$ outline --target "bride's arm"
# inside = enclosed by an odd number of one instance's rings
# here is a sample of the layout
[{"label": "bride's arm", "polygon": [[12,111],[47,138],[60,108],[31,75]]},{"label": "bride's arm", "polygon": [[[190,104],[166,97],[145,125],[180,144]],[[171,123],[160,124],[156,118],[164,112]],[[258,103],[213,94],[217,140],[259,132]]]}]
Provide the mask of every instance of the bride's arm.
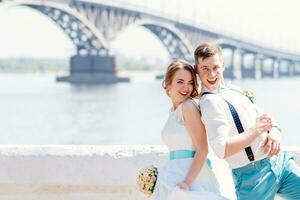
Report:
[{"label": "bride's arm", "polygon": [[195,155],[191,166],[183,183],[178,184],[178,186],[184,189],[188,189],[184,187],[186,183],[190,189],[190,187],[200,171],[205,162],[208,153],[208,149],[206,133],[204,126],[201,120],[199,111],[197,107],[190,101],[186,101],[182,106],[182,113],[184,121],[184,124],[191,137],[195,151]]}]

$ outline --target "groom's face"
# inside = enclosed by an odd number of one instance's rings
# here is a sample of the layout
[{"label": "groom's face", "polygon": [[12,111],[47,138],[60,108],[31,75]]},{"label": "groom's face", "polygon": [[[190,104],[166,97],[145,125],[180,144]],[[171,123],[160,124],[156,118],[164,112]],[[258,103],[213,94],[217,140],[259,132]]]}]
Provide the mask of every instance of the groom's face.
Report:
[{"label": "groom's face", "polygon": [[197,64],[197,68],[200,79],[202,83],[208,90],[212,91],[218,88],[219,85],[223,78],[224,64],[222,57],[217,54],[216,55],[203,59],[202,58],[198,58]]}]

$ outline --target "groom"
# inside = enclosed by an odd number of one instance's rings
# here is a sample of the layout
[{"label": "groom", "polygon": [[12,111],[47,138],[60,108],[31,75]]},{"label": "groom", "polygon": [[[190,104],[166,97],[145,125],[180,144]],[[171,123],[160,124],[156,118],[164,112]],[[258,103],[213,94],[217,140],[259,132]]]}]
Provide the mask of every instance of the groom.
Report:
[{"label": "groom", "polygon": [[202,96],[199,102],[203,121],[205,125],[209,142],[217,156],[226,160],[231,169],[235,185],[237,198],[240,200],[254,199],[261,200],[269,200],[274,199],[276,193],[280,194],[287,199],[300,199],[300,168],[296,164],[292,154],[285,152],[279,153],[280,149],[280,129],[274,124],[269,116],[261,112],[257,106],[253,103],[251,98],[246,97],[241,90],[232,86],[226,86],[223,81],[224,63],[220,46],[213,44],[202,44],[196,48],[194,55],[196,64],[195,68],[202,82]]}]

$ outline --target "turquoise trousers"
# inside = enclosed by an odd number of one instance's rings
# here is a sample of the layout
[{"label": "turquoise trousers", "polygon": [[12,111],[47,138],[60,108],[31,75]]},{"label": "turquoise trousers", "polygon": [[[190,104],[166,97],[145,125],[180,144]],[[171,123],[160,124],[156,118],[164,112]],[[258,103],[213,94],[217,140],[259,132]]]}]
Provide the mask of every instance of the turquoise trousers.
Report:
[{"label": "turquoise trousers", "polygon": [[300,200],[300,168],[295,162],[293,153],[283,152],[276,156],[258,161],[253,164],[249,164],[243,167],[236,169],[232,169],[232,175],[234,180],[237,198],[239,200],[273,200],[276,193],[280,196],[286,199],[295,200]]}]

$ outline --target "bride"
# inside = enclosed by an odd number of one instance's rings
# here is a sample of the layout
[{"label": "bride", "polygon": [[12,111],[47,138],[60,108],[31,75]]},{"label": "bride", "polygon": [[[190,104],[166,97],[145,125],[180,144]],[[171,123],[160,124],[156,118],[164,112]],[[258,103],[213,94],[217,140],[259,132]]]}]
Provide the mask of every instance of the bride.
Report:
[{"label": "bride", "polygon": [[204,126],[200,118],[200,113],[197,104],[192,98],[198,97],[198,85],[195,73],[193,67],[183,60],[178,60],[173,62],[168,66],[163,83],[163,86],[173,105],[170,111],[169,117],[162,131],[162,137],[163,141],[167,146],[169,150],[169,159],[163,168],[159,170],[158,178],[153,195],[155,200],[222,200],[227,199],[219,195],[219,185],[211,169],[210,163],[207,159],[208,149],[206,134]]}]

